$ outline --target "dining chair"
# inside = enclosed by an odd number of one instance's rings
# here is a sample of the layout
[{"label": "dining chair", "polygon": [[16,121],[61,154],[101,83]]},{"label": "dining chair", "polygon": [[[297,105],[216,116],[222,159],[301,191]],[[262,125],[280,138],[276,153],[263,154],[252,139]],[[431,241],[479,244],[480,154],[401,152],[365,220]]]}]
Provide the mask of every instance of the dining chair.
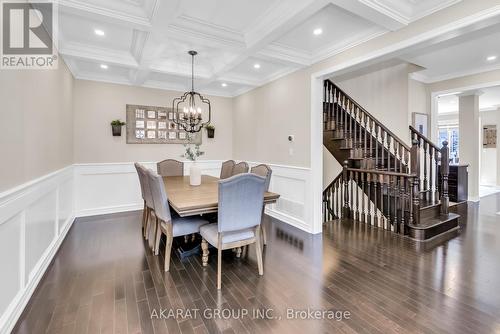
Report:
[{"label": "dining chair", "polygon": [[139,180],[141,185],[141,190],[143,197],[144,202],[143,223],[143,237],[147,240],[149,239],[150,229],[150,222],[152,214],[154,211],[154,206],[148,179],[147,176],[148,169],[145,167],[137,163],[135,165],[139,176]]},{"label": "dining chair", "polygon": [[235,165],[235,161],[233,160],[228,160],[224,162],[223,161],[220,175],[220,179],[225,179],[231,177],[233,174],[233,169]]},{"label": "dining chair", "polygon": [[242,161],[242,162],[239,163],[234,165],[232,173],[232,176],[244,173],[248,173],[249,169],[249,166],[247,162]]},{"label": "dining chair", "polygon": [[255,243],[259,275],[263,275],[263,270],[260,234],[260,227],[265,185],[265,178],[259,176],[254,174],[243,174],[219,181],[218,194],[219,201],[218,206],[218,222],[214,224],[205,225],[200,228],[200,233],[202,237],[202,243],[203,257],[202,255],[203,266],[206,266],[208,261],[208,244],[216,247],[218,252],[217,275],[217,289],[221,289],[221,278],[222,250],[246,246]]},{"label": "dining chair", "polygon": [[[260,164],[251,168],[250,172],[252,173],[263,177],[266,178],[265,189],[265,191],[269,191],[270,182],[272,174],[272,170],[269,166],[264,164]],[[261,226],[262,235],[263,239],[263,244],[267,246],[267,238],[266,231],[264,226]],[[264,215],[264,206],[262,210],[262,215]]]},{"label": "dining chair", "polygon": [[162,234],[166,235],[165,259],[164,270],[169,271],[172,243],[174,237],[189,235],[200,232],[200,226],[210,223],[200,216],[194,216],[182,218],[171,215],[170,209],[168,201],[168,197],[163,180],[162,176],[156,174],[152,171],[147,171],[147,174],[152,195],[156,220],[155,238],[154,247],[154,254],[158,256],[161,236]]},{"label": "dining chair", "polygon": [[180,161],[172,159],[167,159],[157,163],[157,173],[162,176],[183,176],[184,174],[184,163]]},{"label": "dining chair", "polygon": [[142,226],[143,236],[146,226],[146,221],[147,209],[145,197],[144,182],[144,181],[141,170],[139,169],[141,168],[140,164],[136,162],[134,165],[135,168],[137,173],[140,185],[141,192],[141,196],[143,200],[143,209]]}]

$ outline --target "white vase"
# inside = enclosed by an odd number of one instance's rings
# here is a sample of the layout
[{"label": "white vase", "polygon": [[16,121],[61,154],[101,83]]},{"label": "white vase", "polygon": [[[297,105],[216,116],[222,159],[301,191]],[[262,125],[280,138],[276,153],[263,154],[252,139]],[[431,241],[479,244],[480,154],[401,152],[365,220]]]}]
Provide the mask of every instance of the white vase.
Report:
[{"label": "white vase", "polygon": [[199,186],[201,183],[201,171],[196,162],[197,161],[193,162],[190,168],[190,185],[193,186]]}]

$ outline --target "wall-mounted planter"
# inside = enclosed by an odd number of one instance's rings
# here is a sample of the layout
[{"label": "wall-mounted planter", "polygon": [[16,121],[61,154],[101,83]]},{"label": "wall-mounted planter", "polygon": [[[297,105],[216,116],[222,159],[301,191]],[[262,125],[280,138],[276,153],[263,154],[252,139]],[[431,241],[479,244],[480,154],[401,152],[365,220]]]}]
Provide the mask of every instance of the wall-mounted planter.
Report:
[{"label": "wall-mounted planter", "polygon": [[122,130],[122,126],[120,125],[112,125],[112,132],[113,136],[121,136]]},{"label": "wall-mounted planter", "polygon": [[207,128],[206,131],[207,129],[207,134],[208,138],[214,138],[215,130],[216,129],[211,129]]}]

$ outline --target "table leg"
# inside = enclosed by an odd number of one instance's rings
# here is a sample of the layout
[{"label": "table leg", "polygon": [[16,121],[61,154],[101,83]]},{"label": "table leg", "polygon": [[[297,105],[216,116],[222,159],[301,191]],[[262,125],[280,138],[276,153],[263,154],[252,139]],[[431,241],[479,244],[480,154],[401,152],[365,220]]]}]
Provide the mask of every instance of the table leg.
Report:
[{"label": "table leg", "polygon": [[206,240],[204,239],[202,239],[201,247],[202,249],[202,264],[203,266],[207,266],[209,253],[208,246],[208,244]]},{"label": "table leg", "polygon": [[238,247],[237,249],[236,247],[236,257],[239,258],[241,257],[242,251],[242,247]]}]

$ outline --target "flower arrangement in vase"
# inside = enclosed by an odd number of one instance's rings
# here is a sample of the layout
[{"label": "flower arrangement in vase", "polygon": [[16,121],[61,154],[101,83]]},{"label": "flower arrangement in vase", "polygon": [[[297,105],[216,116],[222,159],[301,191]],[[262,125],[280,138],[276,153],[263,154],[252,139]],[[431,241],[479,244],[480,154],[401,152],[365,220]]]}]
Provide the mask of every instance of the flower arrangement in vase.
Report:
[{"label": "flower arrangement in vase", "polygon": [[200,144],[194,144],[190,143],[192,139],[190,136],[188,139],[189,143],[184,144],[185,150],[184,154],[180,156],[192,162],[190,169],[190,186],[199,186],[201,183],[201,170],[196,163],[198,158],[206,153],[200,150]]}]

